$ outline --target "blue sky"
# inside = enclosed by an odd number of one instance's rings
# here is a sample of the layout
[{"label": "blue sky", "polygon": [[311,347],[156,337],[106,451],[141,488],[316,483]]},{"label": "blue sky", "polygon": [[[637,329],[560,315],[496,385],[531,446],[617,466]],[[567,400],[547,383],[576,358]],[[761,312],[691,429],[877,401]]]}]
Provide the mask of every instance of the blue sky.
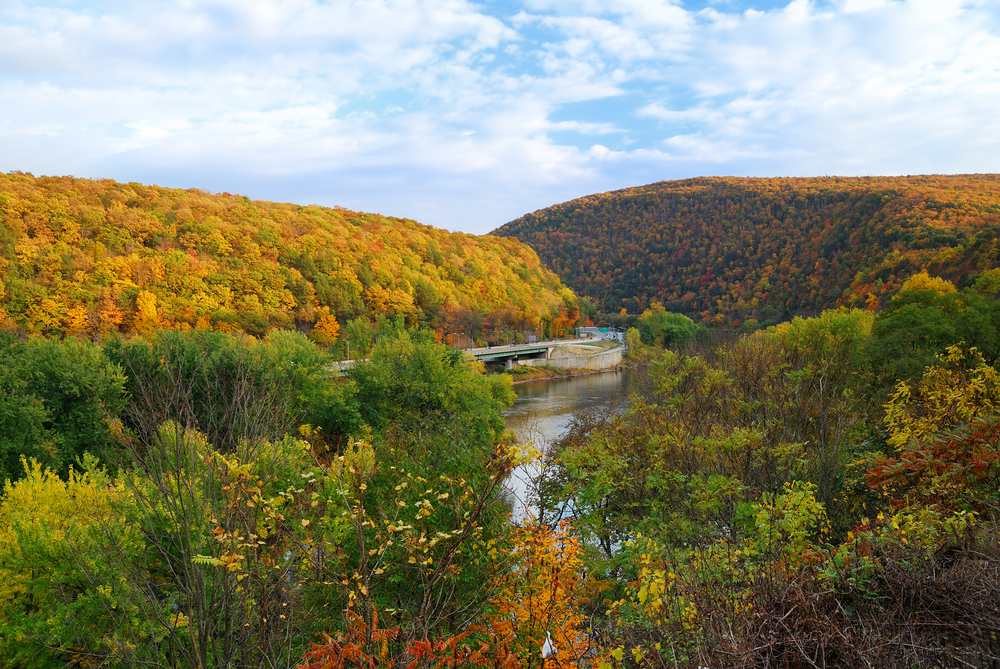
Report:
[{"label": "blue sky", "polygon": [[788,176],[1000,172],[1000,2],[936,0],[616,0],[135,0],[0,2],[0,169],[114,179],[239,193],[262,199],[331,205],[406,217],[449,229],[484,233],[524,213],[586,194],[662,180],[704,175]]}]

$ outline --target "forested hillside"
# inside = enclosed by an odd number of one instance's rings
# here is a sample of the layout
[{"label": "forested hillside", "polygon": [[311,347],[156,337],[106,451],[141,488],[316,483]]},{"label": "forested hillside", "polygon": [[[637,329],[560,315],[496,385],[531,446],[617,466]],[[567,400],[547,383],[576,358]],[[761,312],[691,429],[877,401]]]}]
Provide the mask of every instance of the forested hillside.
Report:
[{"label": "forested hillside", "polygon": [[836,306],[870,306],[894,294],[908,277],[923,269],[963,286],[979,271],[1000,266],[1000,176],[992,175],[855,178],[703,178],[664,182],[585,197],[528,214],[495,230],[496,236],[517,238],[535,248],[545,264],[579,295],[592,297],[604,311],[642,311],[653,301],[706,322],[731,324],[751,318],[770,323]]},{"label": "forested hillside", "polygon": [[530,322],[557,320],[562,310],[575,310],[575,298],[539,261],[536,253],[515,240],[448,232],[408,220],[322,207],[252,201],[242,196],[82,179],[11,174],[0,176],[0,322],[38,334],[95,334],[117,331],[149,331],[158,327],[203,327],[261,335],[272,327],[321,328],[335,335],[338,322],[362,316],[403,316],[409,324],[442,328],[469,320],[481,326],[483,319]]}]

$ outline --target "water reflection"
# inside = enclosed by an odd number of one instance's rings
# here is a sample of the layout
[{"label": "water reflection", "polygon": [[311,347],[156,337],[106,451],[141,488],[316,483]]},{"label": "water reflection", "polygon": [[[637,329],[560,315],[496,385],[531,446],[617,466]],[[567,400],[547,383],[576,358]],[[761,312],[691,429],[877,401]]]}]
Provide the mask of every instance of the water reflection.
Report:
[{"label": "water reflection", "polygon": [[[566,433],[574,417],[613,398],[622,386],[629,372],[609,372],[598,374],[571,378],[528,382],[514,386],[518,396],[513,406],[505,414],[507,426],[513,430],[522,443],[529,442],[541,451],[545,451]],[[526,514],[531,481],[539,476],[540,472],[537,466],[518,468],[506,483],[517,520]]]}]

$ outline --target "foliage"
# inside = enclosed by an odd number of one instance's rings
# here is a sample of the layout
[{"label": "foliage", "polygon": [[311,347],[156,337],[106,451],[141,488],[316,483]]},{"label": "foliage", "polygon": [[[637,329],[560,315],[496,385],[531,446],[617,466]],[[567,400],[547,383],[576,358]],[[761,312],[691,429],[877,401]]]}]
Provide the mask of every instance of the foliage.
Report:
[{"label": "foliage", "polygon": [[[371,627],[355,612],[347,610],[348,624],[346,632],[338,633],[336,638],[324,633],[322,644],[314,644],[312,649],[303,658],[300,669],[345,669],[350,666],[368,669],[391,661],[389,642],[395,640],[401,631],[399,627],[383,630],[377,628],[378,617],[374,614]],[[461,667],[494,667],[498,669],[516,669],[520,666],[514,656],[506,652],[506,645],[495,642],[481,645],[477,650],[464,643],[469,633],[464,632],[434,641],[426,638],[411,642],[406,648],[404,655],[412,658],[406,669],[421,667],[437,669],[457,669]]]},{"label": "foliage", "polygon": [[563,520],[557,527],[529,524],[516,527],[513,531],[512,561],[509,568],[496,574],[492,604],[496,612],[487,616],[482,629],[493,640],[509,640],[504,648],[525,667],[541,659],[541,649],[549,633],[557,651],[551,658],[544,660],[543,666],[574,667],[587,666],[598,651],[593,636],[586,631],[585,606],[594,593],[587,582],[580,539],[574,535],[568,522]]},{"label": "foliage", "polygon": [[340,329],[340,325],[334,314],[331,314],[328,307],[320,307],[317,311],[317,319],[315,325],[309,334],[320,343],[328,345],[333,344],[337,339]]},{"label": "foliage", "polygon": [[886,407],[886,422],[889,434],[888,444],[901,448],[913,440],[922,440],[935,433],[976,418],[988,416],[1000,409],[1000,378],[994,368],[986,364],[976,350],[965,351],[958,345],[948,347],[946,354],[940,357],[940,364],[929,367],[916,388],[918,395],[915,399],[909,384],[901,381]]},{"label": "foliage", "polygon": [[24,471],[19,459],[29,457],[66,476],[70,466],[88,452],[106,461],[115,449],[104,419],[121,411],[125,401],[125,379],[120,368],[106,360],[98,346],[72,339],[62,341],[33,338],[22,341],[0,333],[0,480],[18,478]]},{"label": "foliage", "polygon": [[300,669],[345,669],[349,667],[358,667],[362,669],[372,669],[389,661],[389,642],[395,639],[400,633],[400,628],[379,629],[377,611],[373,612],[369,623],[352,610],[347,609],[348,624],[346,632],[338,634],[335,638],[323,633],[323,643],[314,645],[303,657]]},{"label": "foliage", "polygon": [[874,307],[899,290],[906,279],[924,269],[963,286],[978,271],[1000,267],[1000,219],[997,214],[1000,180],[996,175],[841,178],[703,178],[663,182],[585,197],[528,214],[499,228],[493,234],[516,238],[532,246],[550,268],[579,295],[589,297],[604,311],[617,311],[621,306],[637,313],[657,300],[667,309],[713,324],[738,325],[749,317],[768,325],[799,315],[811,315],[836,306]]},{"label": "foliage", "polygon": [[625,344],[629,355],[633,355],[638,349],[638,347],[641,343],[641,334],[637,328],[629,328],[626,333]]},{"label": "foliage", "polygon": [[[539,454],[506,434],[501,414],[513,398],[510,380],[440,342],[443,333],[408,331],[407,325],[450,313],[431,282],[418,279],[411,303],[384,283],[363,293],[379,317],[343,318],[335,309],[319,304],[309,334],[278,328],[245,312],[235,322],[261,336],[202,328],[163,329],[165,296],[149,285],[134,293],[135,313],[120,322],[141,336],[108,336],[102,347],[71,336],[62,341],[0,337],[0,447],[25,478],[8,484],[0,501],[0,667],[137,666],[341,669],[395,665],[410,669],[735,666],[989,666],[1000,654],[996,634],[1000,581],[1000,439],[997,313],[1000,270],[986,270],[964,289],[924,272],[913,274],[880,313],[874,293],[865,309],[835,309],[761,329],[750,317],[717,347],[698,338],[704,327],[653,302],[640,316],[617,315],[637,356],[632,395],[581,416],[541,467],[538,521],[513,525],[501,487],[513,470]],[[604,314],[558,289],[539,322],[552,333]],[[520,316],[511,309],[484,314],[462,306],[461,319],[474,332],[506,333]],[[356,363],[343,377],[335,363],[349,348]],[[548,631],[558,652],[547,661],[539,653]],[[90,451],[121,465],[110,473],[98,467]],[[90,318],[85,311],[66,315],[75,324]]]},{"label": "foliage", "polygon": [[924,506],[955,512],[998,512],[1000,471],[1000,379],[995,369],[985,363],[975,350],[966,351],[953,345],[936,365],[929,367],[915,388],[901,381],[886,408],[885,420],[892,454],[874,454],[868,463],[867,480],[869,485],[907,512]]},{"label": "foliage", "polygon": [[379,615],[393,616],[400,626],[402,643],[425,640],[437,634],[459,635],[488,604],[490,575],[504,562],[495,552],[505,546],[509,514],[501,496],[501,487],[516,459],[498,413],[513,399],[509,378],[484,375],[481,364],[420,334],[380,326],[379,339],[367,363],[354,366],[348,374],[356,386],[355,405],[363,424],[360,435],[331,456],[317,454],[326,471],[319,503],[322,540],[315,553],[337,587],[310,594],[320,606],[355,610],[369,627]]},{"label": "foliage", "polygon": [[331,431],[356,429],[359,423],[349,407],[351,386],[330,382],[331,357],[299,333],[274,331],[263,341],[210,330],[160,331],[146,338],[112,338],[105,344],[106,355],[127,373],[130,400],[123,414],[124,422],[147,444],[157,440],[161,422],[167,420],[201,431],[214,446],[225,453],[234,450],[240,440],[279,439],[303,422]]},{"label": "foliage", "polygon": [[926,368],[936,362],[936,356],[944,352],[946,347],[962,342],[966,347],[974,347],[989,365],[1000,362],[1000,302],[988,288],[990,274],[985,272],[975,286],[958,292],[949,283],[923,276],[919,281],[905,285],[876,317],[868,352],[875,390],[881,400],[890,393],[897,380],[918,381]]},{"label": "foliage", "polygon": [[827,578],[808,568],[793,577],[760,584],[755,590],[748,611],[727,631],[722,621],[714,626],[713,643],[704,647],[708,666],[831,666],[852,668],[989,667],[1000,651],[994,629],[999,610],[1000,582],[996,576],[999,562],[994,540],[929,554],[894,542],[863,547],[855,554],[874,567],[869,580],[854,577],[864,572],[845,569],[833,588]]},{"label": "foliage", "polygon": [[[382,610],[399,619],[407,642],[423,641],[426,662],[438,651],[428,635],[447,633],[452,641],[489,605],[491,576],[505,561],[509,515],[500,490],[518,456],[505,438],[499,413],[513,397],[509,379],[483,376],[481,365],[421,334],[412,334],[382,320],[373,332],[379,339],[370,361],[354,367],[357,382],[331,374],[331,355],[301,334],[276,330],[262,340],[208,330],[156,331],[138,339],[110,338],[103,349],[83,341],[4,341],[9,360],[53,359],[67,364],[63,379],[81,369],[115,374],[118,403],[107,410],[96,401],[85,407],[124,452],[116,478],[95,470],[91,456],[82,456],[90,471],[81,477],[69,469],[66,481],[35,463],[28,480],[9,486],[0,510],[5,589],[0,594],[0,645],[12,650],[3,666],[122,665],[158,664],[185,667],[292,665],[301,656],[314,632],[348,630],[353,623],[334,612],[354,608],[368,626]],[[61,434],[47,425],[46,404],[22,392],[20,404],[2,404],[17,420],[36,419],[37,448],[53,443]],[[9,368],[37,385],[46,376],[19,362]],[[348,437],[365,434],[375,446]],[[296,426],[304,441],[287,436]]]},{"label": "foliage", "polygon": [[[364,442],[355,442],[333,461],[326,474],[324,497],[327,501],[323,522],[326,557],[340,587],[334,602],[359,611],[368,625],[379,610],[392,614],[401,622],[406,640],[422,639],[433,633],[461,631],[476,617],[490,595],[485,586],[498,563],[496,553],[484,547],[503,547],[508,515],[500,497],[501,485],[510,471],[512,457],[504,443],[476,452],[479,456],[416,451],[410,452],[415,442],[395,439],[378,448]],[[433,445],[446,449],[460,433],[452,432]]]},{"label": "foliage", "polygon": [[697,325],[689,318],[681,314],[667,312],[660,303],[654,301],[650,308],[646,309],[636,322],[635,326],[639,331],[642,343],[648,345],[656,345],[664,347],[681,347],[694,341],[704,331],[704,326]]},{"label": "foliage", "polygon": [[[132,642],[148,646],[160,642],[163,636],[153,623],[136,615],[124,573],[104,560],[109,538],[129,556],[142,552],[144,542],[138,527],[121,514],[129,504],[127,488],[95,467],[91,457],[85,463],[89,470],[81,474],[71,468],[64,481],[34,460],[22,463],[26,474],[21,480],[6,485],[0,505],[0,666],[7,668],[63,667],[69,659],[83,666],[123,666]],[[122,619],[131,619],[128,630],[118,626]]]},{"label": "foliage", "polygon": [[334,325],[359,317],[401,316],[409,323],[451,329],[460,325],[469,311],[483,317],[501,313],[526,326],[537,327],[576,299],[542,266],[533,250],[513,240],[448,232],[408,220],[322,207],[251,201],[242,196],[82,179],[13,174],[0,177],[0,322],[32,333],[94,335],[116,332],[148,332],[155,328],[208,328],[262,336],[271,329],[292,326],[306,330],[318,324],[317,339],[328,345],[337,337]]},{"label": "foliage", "polygon": [[608,632],[619,642],[616,659],[621,660],[626,648],[637,663],[673,666],[718,663],[712,657],[719,629],[739,630],[761,585],[796,574],[805,566],[820,560],[821,540],[827,532],[824,507],[815,498],[815,486],[799,481],[785,484],[780,494],[763,493],[759,500],[745,504],[730,530],[709,542],[669,545],[640,534],[622,548],[630,578],[620,599],[612,602],[608,613],[615,616],[616,627]]},{"label": "foliage", "polygon": [[[867,482],[880,496],[883,510],[822,504],[813,469],[797,468],[779,490],[765,490],[755,499],[734,503],[732,513],[707,517],[684,533],[662,531],[667,522],[638,523],[616,556],[616,595],[607,612],[613,626],[604,628],[613,658],[622,663],[627,653],[636,663],[657,666],[884,666],[894,667],[967,665],[989,666],[998,651],[992,619],[1000,586],[1000,560],[996,551],[997,484],[1000,467],[996,407],[997,375],[978,355],[953,346],[914,388],[902,382],[886,408],[885,425],[893,455],[873,453],[866,456]],[[808,344],[812,364],[857,356],[865,344],[865,320],[840,312],[789,324],[764,334],[795,348]],[[831,506],[857,523],[837,541],[826,513]],[[692,385],[674,372],[674,387],[708,398],[704,382]],[[690,493],[672,498],[676,510],[698,498]],[[677,490],[647,487],[646,496]],[[688,363],[688,372],[703,369],[699,363]],[[799,388],[815,396],[817,386]],[[652,439],[665,444],[662,431]],[[659,498],[660,509],[672,499]],[[841,351],[829,347],[839,339]],[[855,340],[845,346],[845,333]],[[743,341],[760,340],[760,333]]]},{"label": "foliage", "polygon": [[[137,555],[112,542],[106,558],[128,584],[133,615],[150,623],[162,640],[159,650],[170,662],[192,667],[230,666],[264,667],[275,661],[289,662],[303,653],[303,630],[309,630],[313,615],[302,595],[321,574],[312,554],[308,526],[317,513],[308,502],[316,484],[306,444],[289,438],[279,442],[240,442],[233,453],[219,453],[198,433],[166,422],[152,444],[127,440],[136,467],[123,473],[123,481],[131,496],[129,519],[142,530],[146,549]],[[138,663],[149,650],[137,639],[132,641],[130,662]],[[115,621],[127,631],[126,618],[116,614]]]},{"label": "foliage", "polygon": [[483,376],[481,363],[465,357],[464,353],[433,342],[425,335],[397,331],[385,334],[375,347],[368,364],[358,365],[347,372],[356,385],[358,411],[363,421],[374,429],[383,430],[394,424],[409,429],[423,429],[441,423],[456,424],[473,444],[491,444],[503,433],[504,425],[499,412],[514,400],[511,379],[504,375]]},{"label": "foliage", "polygon": [[654,388],[647,397],[634,397],[627,411],[609,414],[596,424],[582,424],[558,448],[561,487],[549,491],[545,508],[556,514],[571,499],[580,531],[597,542],[608,559],[614,557],[616,547],[641,533],[669,546],[698,545],[715,541],[729,532],[742,507],[764,494],[780,494],[786,484],[800,479],[815,484],[817,499],[829,505],[839,496],[853,441],[870,417],[870,410],[856,402],[852,390],[858,381],[862,348],[871,330],[871,313],[844,310],[827,312],[815,319],[800,319],[771,330],[754,333],[716,351],[714,363],[701,356],[683,356],[667,350],[649,366]]}]

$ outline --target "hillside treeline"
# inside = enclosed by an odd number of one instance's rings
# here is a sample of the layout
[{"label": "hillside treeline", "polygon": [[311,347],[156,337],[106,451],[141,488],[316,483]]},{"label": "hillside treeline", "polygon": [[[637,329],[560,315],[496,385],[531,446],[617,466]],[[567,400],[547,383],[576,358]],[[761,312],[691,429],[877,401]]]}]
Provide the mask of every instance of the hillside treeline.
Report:
[{"label": "hillside treeline", "polygon": [[63,177],[40,177],[14,173],[0,176],[0,324],[32,334],[97,336],[117,332],[150,332],[157,328],[204,328],[261,335],[274,328],[313,329],[319,341],[335,340],[338,325],[357,318],[400,317],[411,325],[477,334],[485,327],[562,328],[570,315],[576,320],[575,298],[526,246],[513,240],[449,232],[407,220],[332,208],[252,201],[242,196]]},{"label": "hillside treeline", "polygon": [[[331,353],[299,332],[277,329],[260,338],[195,328],[94,341],[0,335],[0,451],[6,482],[0,501],[0,668],[106,667],[368,669],[383,665],[418,669],[653,669],[711,667],[994,667],[1000,659],[1000,270],[992,270],[962,288],[923,272],[909,278],[879,312],[842,308],[791,321],[710,347],[694,322],[651,308],[628,337],[637,361],[630,395],[581,417],[537,471],[537,518],[511,523],[501,485],[518,465],[537,463],[542,454],[505,434],[501,412],[514,397],[508,376],[484,374],[480,364],[418,332],[382,320],[363,362],[334,377]],[[683,350],[661,349],[656,343],[685,342]]]},{"label": "hillside treeline", "polygon": [[663,182],[585,197],[528,214],[497,229],[494,235],[517,238],[537,251],[545,264],[579,295],[592,298],[603,312],[641,312],[655,300],[671,311],[683,313],[710,324],[733,325],[752,318],[767,325],[839,306],[871,308],[896,292],[907,278],[923,269],[963,286],[977,272],[1000,266],[1000,177],[993,175],[856,178],[703,178]]}]

